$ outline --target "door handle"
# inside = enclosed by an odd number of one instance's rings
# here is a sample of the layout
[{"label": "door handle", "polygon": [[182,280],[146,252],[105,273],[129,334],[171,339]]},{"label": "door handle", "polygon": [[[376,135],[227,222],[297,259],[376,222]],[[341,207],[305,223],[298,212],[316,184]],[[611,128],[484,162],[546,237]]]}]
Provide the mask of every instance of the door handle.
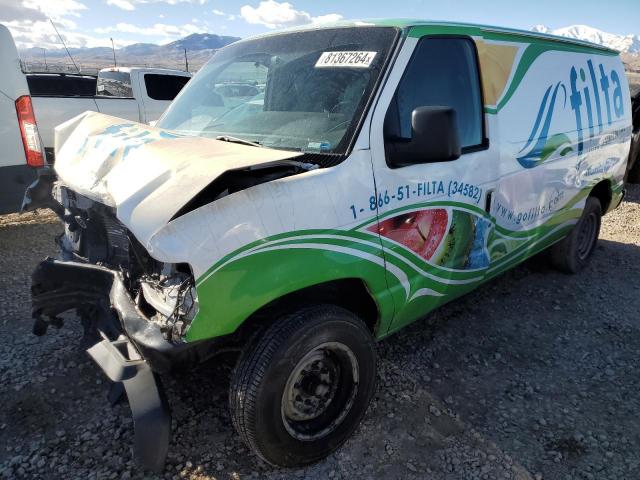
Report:
[{"label": "door handle", "polygon": [[485,202],[485,211],[490,214],[491,208],[491,204],[493,196],[495,189],[490,189],[486,191]]}]

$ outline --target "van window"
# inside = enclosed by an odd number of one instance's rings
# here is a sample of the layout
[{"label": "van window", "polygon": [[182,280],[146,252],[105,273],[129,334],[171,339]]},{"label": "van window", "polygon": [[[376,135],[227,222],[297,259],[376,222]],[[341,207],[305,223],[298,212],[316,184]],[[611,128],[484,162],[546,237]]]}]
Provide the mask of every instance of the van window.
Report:
[{"label": "van window", "polygon": [[190,77],[185,76],[150,74],[144,74],[144,80],[148,97],[154,100],[165,100],[172,101],[188,81]]},{"label": "van window", "polygon": [[475,46],[471,40],[459,38],[428,38],[420,41],[400,83],[385,119],[385,136],[406,139],[411,139],[411,116],[414,109],[421,106],[448,106],[456,109],[461,144],[462,148],[478,146],[483,143],[483,117],[479,75],[476,58]]},{"label": "van window", "polygon": [[126,72],[110,71],[101,71],[98,76],[96,92],[100,96],[127,97],[133,97],[130,74]]}]

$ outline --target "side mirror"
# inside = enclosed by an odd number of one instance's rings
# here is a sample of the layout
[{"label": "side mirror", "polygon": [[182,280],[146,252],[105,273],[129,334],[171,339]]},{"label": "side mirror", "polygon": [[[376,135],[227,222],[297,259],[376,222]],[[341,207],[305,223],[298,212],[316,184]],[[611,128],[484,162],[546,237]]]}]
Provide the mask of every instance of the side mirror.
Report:
[{"label": "side mirror", "polygon": [[455,160],[461,156],[461,148],[457,123],[456,112],[453,108],[445,106],[423,106],[412,110],[412,136],[411,140],[399,139],[391,139],[387,140],[389,163],[394,167],[399,167],[421,163],[448,161]]}]

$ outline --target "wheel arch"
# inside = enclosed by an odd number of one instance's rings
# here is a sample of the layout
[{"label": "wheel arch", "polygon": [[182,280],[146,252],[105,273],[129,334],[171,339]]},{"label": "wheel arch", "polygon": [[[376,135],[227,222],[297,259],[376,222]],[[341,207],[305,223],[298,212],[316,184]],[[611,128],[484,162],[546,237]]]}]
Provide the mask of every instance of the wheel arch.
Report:
[{"label": "wheel arch", "polygon": [[375,337],[381,324],[380,317],[380,309],[374,297],[363,280],[359,278],[342,278],[312,285],[292,291],[264,305],[250,315],[240,326],[237,331],[241,337],[248,337],[259,328],[276,321],[277,317],[295,310],[312,305],[331,304],[344,308],[360,318]]},{"label": "wheel arch", "polygon": [[608,212],[612,202],[613,194],[611,182],[610,180],[602,180],[593,187],[588,196],[596,198],[600,201],[601,206],[603,215]]},{"label": "wheel arch", "polygon": [[264,322],[275,316],[274,311],[297,306],[322,303],[331,303],[347,309],[361,317],[375,336],[385,335],[394,308],[387,282],[385,266],[378,251],[374,252],[373,245],[364,245],[365,251],[352,246],[345,247],[315,243],[303,248],[282,248],[260,251],[241,257],[216,270],[197,285],[199,310],[187,332],[187,342],[198,341],[251,330],[256,321]]}]

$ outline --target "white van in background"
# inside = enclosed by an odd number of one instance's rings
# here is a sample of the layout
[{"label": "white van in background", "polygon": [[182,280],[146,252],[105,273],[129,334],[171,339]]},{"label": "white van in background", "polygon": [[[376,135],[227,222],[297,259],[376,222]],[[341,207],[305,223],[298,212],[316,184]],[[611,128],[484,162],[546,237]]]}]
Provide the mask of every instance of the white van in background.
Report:
[{"label": "white van in background", "polygon": [[0,214],[18,211],[20,207],[25,189],[37,177],[34,169],[53,163],[54,131],[56,126],[86,111],[95,111],[141,123],[155,122],[191,77],[191,73],[178,70],[147,68],[131,68],[123,67],[102,69],[98,75],[95,94],[91,97],[85,94],[69,95],[65,94],[57,95],[30,92],[27,79],[21,68],[18,52],[9,30],[0,24],[0,70],[3,74],[0,78]]},{"label": "white van in background", "polygon": [[6,27],[0,24],[0,65],[4,74],[0,77],[0,213],[15,211],[20,205],[25,188],[36,178],[36,172],[32,167],[44,166],[44,151],[36,123],[26,78],[21,69],[17,50],[10,33]]}]

